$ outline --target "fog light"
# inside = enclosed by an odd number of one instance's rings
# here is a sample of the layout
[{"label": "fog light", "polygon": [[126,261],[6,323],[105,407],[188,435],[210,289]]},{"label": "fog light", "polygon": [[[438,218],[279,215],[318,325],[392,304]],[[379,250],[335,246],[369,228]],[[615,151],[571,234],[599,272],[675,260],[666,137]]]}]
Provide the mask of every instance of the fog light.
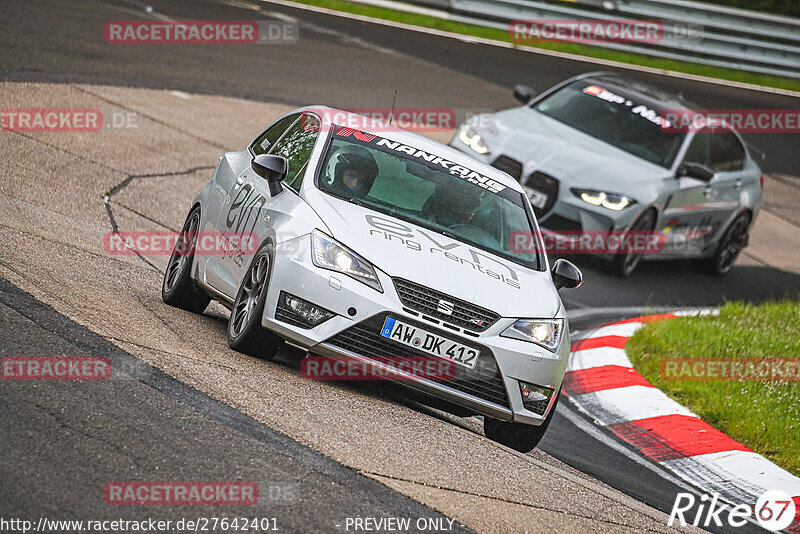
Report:
[{"label": "fog light", "polygon": [[550,403],[551,398],[554,392],[554,389],[525,382],[519,380],[519,385],[524,408],[540,415],[544,415]]},{"label": "fog light", "polygon": [[284,292],[281,292],[279,302],[279,308],[283,308],[282,312],[290,314],[292,318],[301,323],[297,326],[304,326],[310,328],[318,325],[336,315],[329,311],[319,307],[309,302]]}]

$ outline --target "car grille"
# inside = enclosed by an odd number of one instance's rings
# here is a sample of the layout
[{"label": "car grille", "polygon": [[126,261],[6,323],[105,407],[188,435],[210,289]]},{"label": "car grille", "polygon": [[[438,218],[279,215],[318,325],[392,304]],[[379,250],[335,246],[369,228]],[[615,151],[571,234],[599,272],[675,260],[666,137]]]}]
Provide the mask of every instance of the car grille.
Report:
[{"label": "car grille", "polygon": [[[404,360],[413,360],[423,357],[432,357],[425,353],[380,336],[380,332],[388,313],[383,313],[365,320],[341,332],[328,340],[327,343],[381,363],[391,363],[396,367]],[[455,376],[433,381],[474,396],[508,409],[509,404],[505,386],[492,351],[487,347],[459,338],[458,342],[481,351],[475,369],[469,369],[460,365],[455,365]],[[403,317],[402,321],[419,327],[452,340],[452,333],[449,334]]]},{"label": "car grille", "polygon": [[534,171],[526,180],[524,185],[532,188],[543,194],[547,195],[547,200],[543,208],[538,208],[532,205],[535,215],[539,218],[549,213],[557,201],[559,190],[559,181],[555,178],[539,171]]},{"label": "car grille", "polygon": [[555,231],[570,232],[582,232],[582,227],[580,222],[574,221],[560,216],[556,214],[552,214],[541,223],[542,227]]},{"label": "car grille", "polygon": [[[394,284],[403,304],[409,308],[434,317],[451,324],[467,329],[479,332],[484,331],[497,321],[500,317],[497,313],[418,284],[403,279],[393,278]],[[441,300],[452,305],[453,310],[450,315],[439,310]]]},{"label": "car grille", "polygon": [[508,174],[518,181],[520,180],[522,173],[522,164],[518,161],[503,155],[500,155],[492,164],[492,166]]},{"label": "car grille", "polygon": [[523,398],[523,404],[524,408],[537,414],[538,415],[544,415],[550,402],[550,398],[546,399],[537,401],[528,400]]}]

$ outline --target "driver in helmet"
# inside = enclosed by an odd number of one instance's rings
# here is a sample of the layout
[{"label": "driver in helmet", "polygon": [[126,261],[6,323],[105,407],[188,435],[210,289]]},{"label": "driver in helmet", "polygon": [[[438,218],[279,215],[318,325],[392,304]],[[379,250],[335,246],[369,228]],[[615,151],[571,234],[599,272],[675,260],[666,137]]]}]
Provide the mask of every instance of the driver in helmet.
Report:
[{"label": "driver in helmet", "polygon": [[431,221],[442,226],[450,227],[469,224],[481,202],[482,192],[475,187],[458,180],[449,184],[439,184],[434,193],[426,202],[422,211]]},{"label": "driver in helmet", "polygon": [[365,148],[354,145],[349,145],[338,150],[331,158],[333,165],[333,181],[330,188],[342,197],[359,199],[365,197],[372,187],[378,173],[378,167],[373,156]]}]

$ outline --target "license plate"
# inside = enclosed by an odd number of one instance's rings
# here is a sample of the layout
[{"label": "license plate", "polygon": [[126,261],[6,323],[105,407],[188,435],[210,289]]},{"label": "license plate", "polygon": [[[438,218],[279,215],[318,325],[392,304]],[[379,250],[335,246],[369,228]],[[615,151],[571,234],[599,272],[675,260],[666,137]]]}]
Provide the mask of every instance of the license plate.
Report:
[{"label": "license plate", "polygon": [[381,336],[423,352],[440,357],[450,359],[458,364],[471,369],[475,368],[480,352],[473,348],[429,332],[421,328],[403,322],[388,316],[381,330]]},{"label": "license plate", "polygon": [[543,209],[547,203],[548,197],[547,195],[534,189],[528,188],[528,196],[531,203],[535,208]]}]

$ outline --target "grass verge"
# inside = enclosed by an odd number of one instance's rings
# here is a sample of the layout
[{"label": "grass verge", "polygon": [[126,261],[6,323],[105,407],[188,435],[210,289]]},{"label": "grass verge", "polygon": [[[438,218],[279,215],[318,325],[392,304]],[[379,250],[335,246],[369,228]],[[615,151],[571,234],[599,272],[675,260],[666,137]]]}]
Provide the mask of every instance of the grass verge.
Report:
[{"label": "grass verge", "polygon": [[722,361],[769,358],[800,359],[800,301],[785,301],[757,305],[730,302],[721,308],[718,316],[684,317],[646,324],[627,342],[626,351],[636,369],[658,388],[716,428],[794,474],[800,477],[800,381],[764,381],[676,380],[666,379],[662,373],[662,359],[704,359]]},{"label": "grass verge", "polygon": [[[639,54],[617,51],[575,43],[541,43],[534,45],[516,45],[520,48],[537,48],[649,67],[775,88],[800,91],[800,80],[791,79],[693,63],[653,57]],[[509,43],[509,33],[503,30],[441,19],[429,16],[341,0],[291,0],[299,3],[397,22]],[[520,83],[526,83],[525,76],[521,75]]]}]

